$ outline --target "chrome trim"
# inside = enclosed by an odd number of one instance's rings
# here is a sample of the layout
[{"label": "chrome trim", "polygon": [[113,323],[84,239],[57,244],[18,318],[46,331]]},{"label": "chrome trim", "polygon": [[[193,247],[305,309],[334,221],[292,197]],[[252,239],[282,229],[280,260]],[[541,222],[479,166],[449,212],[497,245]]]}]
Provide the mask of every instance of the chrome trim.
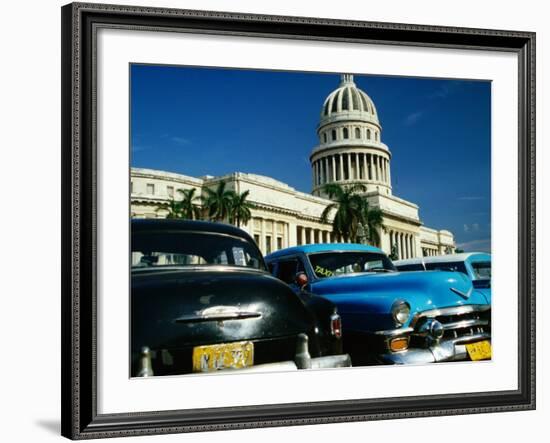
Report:
[{"label": "chrome trim", "polygon": [[[405,324],[409,319],[411,315],[411,309],[410,305],[406,300],[402,299],[396,299],[392,304],[390,310],[393,319],[396,324],[397,325],[401,326]],[[404,322],[400,322],[396,317],[396,312],[401,305],[405,305],[408,309],[409,312],[407,318]]]},{"label": "chrome trim", "polygon": [[196,315],[185,315],[174,319],[174,323],[188,323],[216,321],[237,320],[252,318],[258,318],[262,316],[262,314],[258,312],[248,311],[238,311],[240,312],[214,314],[208,315],[194,314]]},{"label": "chrome trim", "polygon": [[489,321],[481,319],[472,319],[468,320],[463,320],[456,322],[443,324],[443,329],[446,330],[469,328],[477,326],[485,326],[489,325]]},{"label": "chrome trim", "polygon": [[130,272],[138,274],[147,271],[164,272],[168,273],[176,271],[209,271],[238,272],[249,271],[263,274],[272,275],[265,269],[261,269],[252,267],[232,265],[224,265],[210,264],[198,265],[195,264],[191,265],[162,265],[154,266],[132,267]]},{"label": "chrome trim", "polygon": [[410,327],[414,328],[416,324],[421,318],[442,316],[449,315],[462,315],[471,313],[476,312],[483,312],[491,310],[491,305],[465,305],[463,306],[442,308],[436,309],[420,312],[414,315],[410,323]]},{"label": "chrome trim", "polygon": [[433,339],[437,340],[441,338],[444,334],[444,325],[436,319],[430,318],[421,326],[420,330],[414,333],[414,335],[419,336],[429,336]]},{"label": "chrome trim", "polygon": [[152,367],[152,352],[148,346],[143,346],[140,352],[140,368],[137,374],[137,377],[149,377],[154,375]]},{"label": "chrome trim", "polygon": [[381,335],[387,337],[394,337],[400,335],[408,334],[409,333],[414,332],[414,328],[410,327],[406,327],[408,328],[400,328],[396,329],[386,330],[375,331],[374,334],[377,335]]},{"label": "chrome trim", "polygon": [[490,340],[490,333],[481,333],[460,337],[455,339],[441,340],[426,348],[409,348],[405,351],[401,352],[390,352],[377,356],[378,360],[382,363],[389,364],[417,364],[434,363],[448,361],[462,361],[468,359],[468,354],[466,348],[466,344],[485,340]]},{"label": "chrome trim", "polygon": [[453,287],[451,287],[450,290],[460,296],[464,298],[464,299],[468,299],[471,295],[473,292],[473,287],[470,288],[466,293],[461,291],[460,290]]},{"label": "chrome trim", "polygon": [[479,333],[477,334],[467,335],[453,339],[449,340],[451,342],[455,345],[467,344],[473,342],[485,340],[490,339],[491,337],[490,333]]}]

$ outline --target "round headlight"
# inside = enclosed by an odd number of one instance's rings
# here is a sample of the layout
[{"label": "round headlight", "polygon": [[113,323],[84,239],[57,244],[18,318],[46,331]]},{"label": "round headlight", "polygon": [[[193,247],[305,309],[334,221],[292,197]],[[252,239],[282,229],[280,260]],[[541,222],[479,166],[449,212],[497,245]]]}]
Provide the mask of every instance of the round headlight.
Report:
[{"label": "round headlight", "polygon": [[400,326],[404,325],[408,321],[410,314],[410,305],[406,302],[402,300],[396,300],[392,306],[391,310],[394,321]]}]

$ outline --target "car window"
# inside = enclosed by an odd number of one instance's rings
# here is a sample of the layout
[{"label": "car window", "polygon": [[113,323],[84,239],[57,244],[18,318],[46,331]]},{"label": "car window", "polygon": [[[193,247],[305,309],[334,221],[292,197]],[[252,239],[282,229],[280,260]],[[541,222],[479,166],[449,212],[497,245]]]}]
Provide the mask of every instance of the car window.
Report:
[{"label": "car window", "polygon": [[411,264],[401,265],[397,265],[396,268],[400,271],[406,272],[407,271],[421,271],[425,270],[422,264],[420,263],[416,263],[418,264]]},{"label": "car window", "polygon": [[425,265],[427,270],[438,270],[443,271],[460,272],[464,274],[469,275],[466,268],[464,262],[438,262],[436,263],[426,263]]},{"label": "car window", "polygon": [[132,233],[131,252],[132,268],[168,266],[203,265],[223,265],[243,267],[248,267],[265,270],[264,262],[260,252],[254,244],[238,237],[213,233],[177,231],[160,231],[144,232],[140,231]]},{"label": "car window", "polygon": [[340,275],[364,272],[384,272],[395,271],[395,267],[392,263],[384,254],[372,252],[353,252],[339,252],[319,253],[309,254],[308,256],[316,276],[320,278],[330,277]]},{"label": "car window", "polygon": [[295,277],[298,272],[303,272],[304,270],[303,264],[299,258],[294,258],[290,259],[279,261],[277,268],[276,277],[288,284],[293,284],[295,281]]},{"label": "car window", "polygon": [[477,279],[482,280],[490,280],[491,278],[491,262],[486,261],[488,262],[475,262],[471,263],[474,273],[474,277],[477,281]]}]

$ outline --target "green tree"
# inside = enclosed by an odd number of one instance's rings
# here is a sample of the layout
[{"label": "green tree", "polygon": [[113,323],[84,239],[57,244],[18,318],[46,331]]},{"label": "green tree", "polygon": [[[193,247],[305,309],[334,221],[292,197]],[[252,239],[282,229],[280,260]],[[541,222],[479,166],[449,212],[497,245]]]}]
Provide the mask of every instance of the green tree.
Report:
[{"label": "green tree", "polygon": [[215,190],[205,187],[203,190],[202,204],[209,219],[213,221],[222,221],[226,220],[230,217],[234,192],[226,189],[226,182],[221,180]]},{"label": "green tree", "polygon": [[193,220],[201,220],[201,208],[199,204],[200,198],[194,194],[197,192],[195,187],[190,189],[180,190],[177,191],[182,195],[182,199],[179,203],[182,218]]},{"label": "green tree", "polygon": [[166,211],[168,212],[166,216],[166,218],[170,219],[174,219],[183,218],[180,201],[179,202],[172,198],[168,203],[162,205],[160,208],[156,209],[157,213],[161,211]]},{"label": "green tree", "polygon": [[332,225],[334,233],[341,236],[345,242],[356,242],[359,225],[363,220],[364,197],[357,193],[366,191],[365,185],[359,184],[355,184],[347,187],[343,187],[338,184],[332,183],[324,185],[323,190],[333,202],[326,207],[321,215],[321,221],[327,223],[331,212],[335,211]]},{"label": "green tree", "polygon": [[241,223],[246,224],[252,217],[250,209],[252,208],[252,205],[247,199],[249,195],[249,191],[248,190],[240,194],[233,192],[231,203],[230,215],[229,217],[230,223],[234,224],[238,227],[240,227]]},{"label": "green tree", "polygon": [[382,212],[379,208],[370,208],[367,200],[363,197],[362,210],[362,220],[363,226],[366,232],[366,237],[368,242],[373,245],[378,246],[380,245],[380,239],[379,228],[382,227],[382,223],[383,219]]},{"label": "green tree", "polygon": [[391,252],[389,256],[390,260],[394,261],[399,259],[397,249],[397,244],[393,244],[391,247]]}]

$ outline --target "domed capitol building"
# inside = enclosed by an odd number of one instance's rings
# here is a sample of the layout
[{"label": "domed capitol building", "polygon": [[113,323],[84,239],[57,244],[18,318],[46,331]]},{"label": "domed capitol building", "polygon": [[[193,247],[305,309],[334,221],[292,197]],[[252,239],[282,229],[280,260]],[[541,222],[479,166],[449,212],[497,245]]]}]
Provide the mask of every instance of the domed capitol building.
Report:
[{"label": "domed capitol building", "polygon": [[238,172],[216,177],[211,176],[195,177],[164,171],[136,168],[131,168],[131,216],[137,218],[163,218],[169,213],[163,209],[169,201],[180,196],[178,190],[195,188],[198,196],[205,187],[213,189],[222,181],[226,182],[226,188],[239,193],[249,191],[248,201],[253,205],[251,210],[252,218],[241,227],[255,239],[264,254],[283,248],[297,245],[338,241],[332,232],[332,225],[321,221],[321,213],[331,202],[323,192],[324,184],[335,183],[344,186],[358,183],[366,187],[365,195],[371,207],[379,208],[383,216],[382,226],[379,231],[381,249],[389,255],[394,245],[399,259],[454,253],[455,245],[453,234],[446,230],[437,230],[424,226],[419,216],[419,206],[393,195],[391,180],[391,151],[382,141],[382,131],[375,105],[368,95],[357,87],[351,74],[341,75],[341,82],[337,89],[328,95],[323,105],[317,131],[319,144],[313,148],[310,157],[312,172],[312,194],[301,192],[284,183],[269,177],[254,174]]}]

